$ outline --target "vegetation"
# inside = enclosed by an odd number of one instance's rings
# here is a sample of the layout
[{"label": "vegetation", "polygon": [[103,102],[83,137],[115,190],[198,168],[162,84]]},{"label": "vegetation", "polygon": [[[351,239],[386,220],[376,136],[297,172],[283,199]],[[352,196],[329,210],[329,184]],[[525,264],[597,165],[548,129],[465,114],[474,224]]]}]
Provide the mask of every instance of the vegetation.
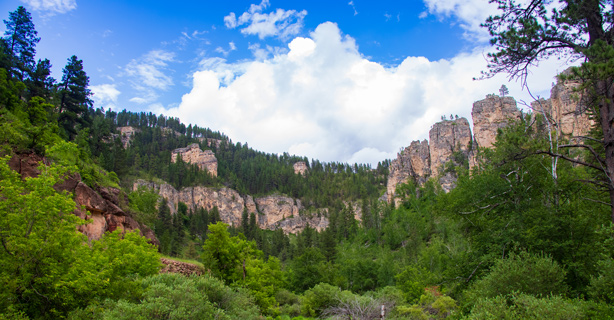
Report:
[{"label": "vegetation", "polygon": [[[6,36],[0,40],[0,248],[0,319],[236,319],[377,318],[384,309],[387,319],[515,319],[538,318],[567,319],[605,319],[614,317],[614,230],[609,213],[610,188],[596,188],[604,176],[592,167],[603,158],[604,149],[581,148],[587,153],[567,151],[567,147],[551,153],[552,139],[565,146],[567,138],[550,134],[546,117],[529,113],[500,132],[492,149],[480,150],[480,164],[470,171],[467,158],[458,152],[445,170],[458,176],[456,188],[445,194],[433,179],[420,186],[414,180],[398,188],[404,199],[397,209],[377,200],[383,191],[389,163],[385,161],[373,169],[368,166],[313,161],[288,155],[273,155],[259,152],[206,128],[183,124],[177,119],[149,113],[115,112],[92,108],[84,62],[73,56],[68,61],[59,84],[50,76],[48,60],[33,61],[38,37],[28,12],[22,6],[8,15]],[[168,182],[179,188],[196,185],[227,186],[249,195],[281,193],[300,199],[308,207],[327,207],[328,227],[322,231],[307,227],[296,235],[257,228],[258,215],[244,211],[240,225],[229,226],[221,221],[219,208],[191,208],[179,202],[175,215],[157,193],[146,188],[131,190],[136,177]],[[72,195],[53,188],[76,172],[91,187],[123,188],[128,200],[123,209],[153,231],[161,244],[156,248],[137,233],[114,231],[92,241],[75,229],[86,223],[72,213],[76,208]],[[217,178],[184,161],[171,162],[171,150],[192,143],[214,150],[220,164]],[[159,273],[160,254],[199,261],[207,271],[202,277]],[[9,161],[14,155],[30,153],[46,157],[36,177],[24,178],[9,168]],[[556,14],[557,23],[580,23],[573,6]],[[126,147],[116,129],[125,125],[139,129]],[[296,161],[306,161],[310,170],[303,176],[295,175],[292,166]],[[490,31],[504,43],[511,44],[513,34]],[[361,207],[360,221],[345,201]],[[592,142],[608,133],[596,127]],[[585,68],[599,69],[599,61],[592,58]],[[589,55],[595,39],[578,53]],[[553,163],[552,155],[576,161]],[[501,52],[492,58],[506,59]]]}]

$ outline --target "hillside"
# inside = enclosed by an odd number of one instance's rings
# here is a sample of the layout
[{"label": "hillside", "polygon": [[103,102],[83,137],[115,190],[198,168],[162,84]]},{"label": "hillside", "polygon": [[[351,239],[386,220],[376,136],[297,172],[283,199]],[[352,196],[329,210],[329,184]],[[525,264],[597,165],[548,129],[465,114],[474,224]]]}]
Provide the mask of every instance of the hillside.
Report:
[{"label": "hillside", "polygon": [[[234,142],[224,133],[154,113],[106,110],[93,106],[83,61],[74,56],[68,59],[61,82],[50,77],[48,59],[35,62],[23,35],[21,52],[8,44],[17,34],[0,40],[0,289],[0,319],[206,319],[379,318],[383,309],[388,319],[499,318],[606,319],[614,317],[614,246],[607,173],[601,166],[607,150],[586,82],[570,76],[578,69],[567,70],[553,87],[549,99],[535,101],[521,113],[513,97],[490,94],[472,105],[472,120],[452,116],[432,125],[428,140],[409,142],[393,160],[382,160],[376,168],[362,164],[328,163],[287,154],[268,154]],[[28,22],[28,12],[21,6],[9,18]],[[25,32],[36,36],[30,20]]]}]

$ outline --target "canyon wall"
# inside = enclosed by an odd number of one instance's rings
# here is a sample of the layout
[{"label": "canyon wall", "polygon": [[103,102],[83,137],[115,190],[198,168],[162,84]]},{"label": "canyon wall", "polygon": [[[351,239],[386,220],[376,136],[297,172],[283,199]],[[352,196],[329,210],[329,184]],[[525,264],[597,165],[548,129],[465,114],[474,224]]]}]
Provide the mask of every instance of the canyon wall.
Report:
[{"label": "canyon wall", "polygon": [[133,185],[134,191],[140,187],[144,187],[154,190],[162,197],[167,199],[171,214],[176,214],[179,201],[185,203],[189,209],[194,210],[200,207],[210,210],[214,207],[218,208],[221,220],[226,223],[236,226],[240,225],[243,211],[245,208],[248,212],[257,214],[257,222],[260,228],[274,230],[280,228],[287,233],[298,233],[308,225],[319,231],[324,229],[328,226],[327,209],[321,209],[308,213],[299,200],[282,195],[272,195],[256,198],[249,195],[241,196],[237,191],[227,188],[213,188],[200,186],[183,188],[178,190],[168,184],[160,184],[143,180],[138,180]]}]

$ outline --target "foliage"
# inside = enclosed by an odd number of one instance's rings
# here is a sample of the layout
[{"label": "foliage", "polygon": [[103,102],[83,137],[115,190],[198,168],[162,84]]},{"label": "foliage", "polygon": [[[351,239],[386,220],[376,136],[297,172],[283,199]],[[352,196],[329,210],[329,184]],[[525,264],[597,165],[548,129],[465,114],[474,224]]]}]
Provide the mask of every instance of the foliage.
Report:
[{"label": "foliage", "polygon": [[339,288],[326,283],[320,283],[308,290],[303,294],[302,303],[302,313],[307,316],[316,317],[321,315],[324,310],[333,306],[336,305],[340,296],[344,294],[346,295],[351,293],[347,291],[343,291]]},{"label": "foliage", "polygon": [[139,222],[151,227],[153,226],[157,216],[157,205],[160,197],[155,191],[148,189],[144,187],[141,187],[136,190],[132,192],[128,195],[130,206],[131,209],[136,212],[135,219]]},{"label": "foliage", "polygon": [[[141,282],[143,289],[143,297],[137,302],[132,302],[127,300],[107,301],[103,306],[102,310],[98,309],[97,318],[108,319],[216,319],[259,319],[258,310],[244,292],[236,291],[224,286],[220,281],[209,276],[187,277],[177,274],[160,274],[145,278]],[[73,314],[74,318],[84,315],[84,311],[78,311]]]},{"label": "foliage", "polygon": [[135,291],[128,277],[133,274],[148,275],[157,272],[159,259],[155,249],[142,237],[134,233],[125,233],[123,241],[119,231],[106,235],[99,241],[94,241],[89,246],[85,236],[74,229],[78,225],[83,224],[83,220],[72,214],[75,204],[69,194],[56,192],[52,187],[67,173],[58,166],[40,167],[41,173],[38,177],[22,180],[17,173],[8,168],[6,156],[0,163],[0,211],[0,272],[1,296],[0,313],[13,306],[34,318],[57,318],[97,297],[117,297]]},{"label": "foliage", "polygon": [[532,295],[519,293],[515,293],[508,296],[499,296],[479,299],[471,312],[463,319],[508,319],[512,320],[517,319],[586,319],[582,303],[576,300],[567,300],[558,295],[550,296],[536,297]]},{"label": "foliage", "polygon": [[523,252],[517,254],[512,254],[504,259],[498,259],[488,274],[480,280],[476,281],[467,293],[474,301],[480,298],[492,298],[501,295],[508,295],[515,292],[542,297],[553,295],[563,295],[567,292],[568,288],[565,282],[565,272],[551,257]]}]

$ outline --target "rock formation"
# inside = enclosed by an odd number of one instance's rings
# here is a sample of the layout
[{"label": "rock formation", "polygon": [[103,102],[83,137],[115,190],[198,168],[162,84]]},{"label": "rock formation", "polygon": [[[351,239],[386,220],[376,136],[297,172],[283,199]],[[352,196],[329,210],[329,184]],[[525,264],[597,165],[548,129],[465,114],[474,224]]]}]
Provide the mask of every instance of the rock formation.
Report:
[{"label": "rock formation", "polygon": [[215,177],[217,177],[217,167],[218,165],[217,160],[214,154],[211,150],[206,150],[202,151],[197,143],[194,143],[185,148],[179,148],[172,151],[172,156],[171,160],[173,163],[177,161],[177,156],[180,156],[182,160],[188,163],[194,164],[198,165],[201,170],[206,170]]},{"label": "rock formation", "polygon": [[301,161],[294,163],[293,167],[294,169],[294,173],[296,174],[305,175],[306,171],[307,173],[308,168],[306,163],[302,161]]},{"label": "rock formation", "polygon": [[519,119],[521,112],[517,107],[516,102],[513,97],[500,97],[496,95],[488,95],[486,99],[474,102],[472,110],[472,116],[474,128],[474,137],[477,147],[481,147],[490,148],[496,140],[497,131],[502,128],[508,125],[511,121]]},{"label": "rock formation", "polygon": [[391,162],[389,169],[389,174],[387,184],[386,199],[390,204],[395,197],[396,187],[401,184],[408,182],[410,177],[420,185],[423,185],[430,175],[431,171],[430,166],[430,156],[429,145],[427,140],[422,141],[414,141],[407,147],[397,154],[397,158]]},{"label": "rock formation", "polygon": [[[87,224],[78,226],[76,229],[85,234],[89,240],[97,240],[101,238],[105,232],[111,232],[118,229],[126,231],[140,230],[141,235],[147,237],[151,243],[158,245],[159,242],[152,230],[146,226],[139,223],[121,208],[121,204],[127,204],[128,202],[126,195],[118,189],[109,187],[101,187],[96,190],[91,188],[81,181],[81,176],[77,173],[68,177],[63,181],[54,186],[57,192],[66,191],[74,194],[74,199],[77,207],[73,213],[84,220],[90,220]],[[34,154],[26,154],[24,155],[15,155],[9,162],[9,166],[24,177],[37,177],[40,173],[37,168],[39,163],[48,161],[44,158]]]},{"label": "rock formation", "polygon": [[287,233],[294,233],[300,231],[308,224],[319,231],[328,225],[328,220],[322,213],[328,212],[324,210],[317,212],[316,216],[304,214],[304,209],[300,201],[283,195],[272,195],[254,199],[249,195],[242,197],[237,191],[227,188],[218,189],[200,186],[183,188],[179,191],[168,184],[158,184],[138,179],[134,184],[133,189],[135,190],[142,186],[155,190],[161,196],[167,200],[172,215],[176,213],[179,202],[184,202],[191,211],[201,207],[210,210],[217,206],[222,221],[231,225],[240,225],[244,207],[250,213],[255,212],[257,216],[257,222],[260,228],[273,230],[281,228]]},{"label": "rock formation", "polygon": [[201,266],[194,264],[186,262],[179,261],[166,258],[161,258],[160,260],[163,266],[159,273],[178,273],[186,276],[197,275],[201,275],[205,273],[205,269]]},{"label": "rock formation", "polygon": [[445,120],[434,124],[429,133],[429,146],[431,166],[431,176],[437,176],[443,172],[443,168],[446,163],[451,160],[454,153],[459,152],[464,156],[468,156],[469,151],[472,140],[471,129],[470,131],[469,123],[465,117],[453,120]]},{"label": "rock formation", "polygon": [[586,136],[595,122],[590,119],[586,109],[587,107],[585,101],[586,97],[583,96],[583,92],[578,92],[577,88],[582,84],[578,81],[559,81],[551,90],[551,96],[549,99],[536,101],[531,104],[534,113],[538,113],[545,114],[556,127],[559,131],[559,135],[570,137]]},{"label": "rock formation", "polygon": [[124,148],[127,148],[129,146],[132,139],[134,135],[135,134],[140,131],[140,130],[131,126],[126,126],[122,127],[117,127],[117,131],[119,131],[120,136],[122,144],[123,144]]}]

